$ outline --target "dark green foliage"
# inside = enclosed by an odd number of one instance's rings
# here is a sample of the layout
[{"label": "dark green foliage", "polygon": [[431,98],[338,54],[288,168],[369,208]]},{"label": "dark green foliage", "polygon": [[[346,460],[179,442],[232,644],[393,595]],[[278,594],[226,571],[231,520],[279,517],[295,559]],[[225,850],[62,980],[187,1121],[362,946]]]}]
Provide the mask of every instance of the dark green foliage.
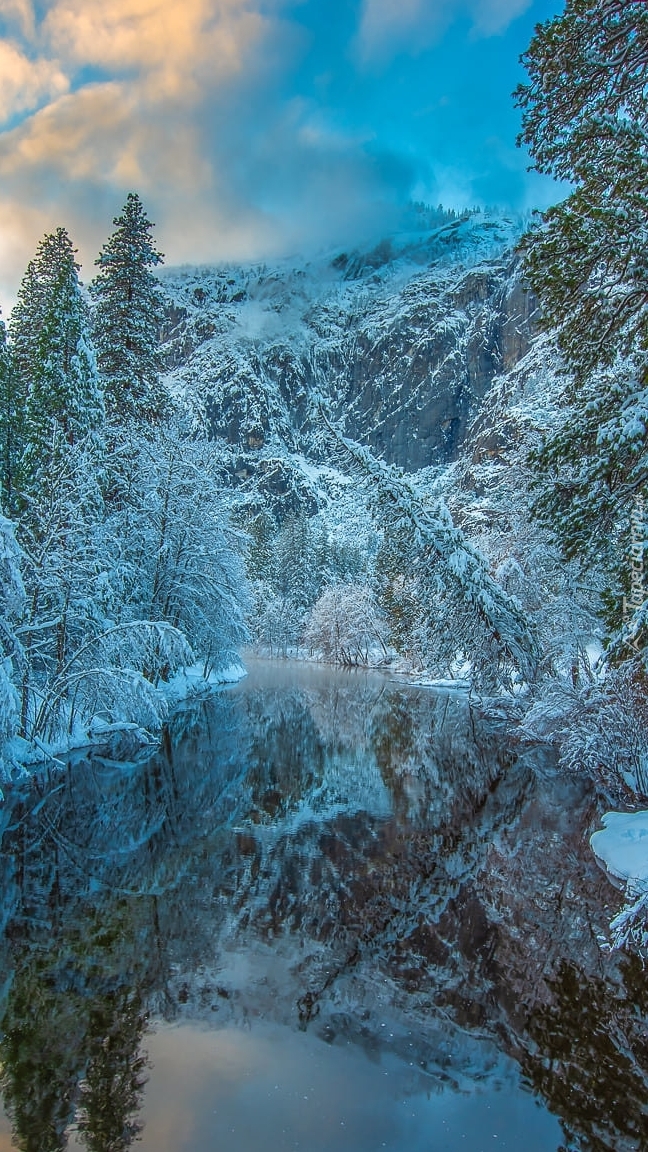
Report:
[{"label": "dark green foliage", "polygon": [[291,515],[286,518],[276,538],[274,563],[275,567],[274,582],[277,593],[299,608],[304,608],[313,603],[317,595],[316,577],[312,561],[312,533],[308,517],[303,513],[299,515]]},{"label": "dark green foliage", "polygon": [[598,365],[610,365],[619,352],[626,353],[638,344],[648,348],[648,255],[646,245],[646,206],[648,174],[646,85],[648,81],[648,6],[641,0],[568,0],[564,13],[538,28],[524,59],[530,82],[518,89],[517,98],[523,112],[522,140],[527,144],[538,170],[573,183],[573,191],[564,201],[544,214],[542,226],[525,242],[527,276],[540,295],[546,323],[557,330],[560,344],[570,367],[583,377]]},{"label": "dark green foliage", "polygon": [[550,209],[523,242],[526,275],[540,299],[544,325],[555,335],[566,373],[562,419],[532,458],[538,472],[537,513],[557,533],[567,557],[576,557],[607,575],[611,625],[618,626],[626,575],[631,512],[648,479],[648,99],[648,7],[643,0],[568,0],[564,13],[538,28],[524,60],[530,81],[518,89],[517,98],[523,112],[523,137],[539,170],[572,183],[572,190],[563,202]]},{"label": "dark green foliage", "polygon": [[256,580],[269,580],[272,573],[275,540],[278,529],[276,521],[272,514],[265,509],[261,509],[247,525],[243,523],[243,527],[247,528],[249,540],[247,551],[247,564],[250,577]]},{"label": "dark green foliage", "polygon": [[21,444],[11,446],[10,458],[12,490],[18,484],[27,493],[39,484],[38,475],[48,475],[54,456],[66,446],[76,445],[103,422],[103,404],[98,382],[95,358],[89,333],[87,312],[78,277],[79,268],[71,241],[65,229],[59,228],[41,242],[22,282],[17,306],[12,315],[10,330],[12,358],[8,404],[20,430]]},{"label": "dark green foliage", "polygon": [[25,396],[13,367],[13,358],[7,345],[5,326],[0,317],[0,507],[9,515],[14,509],[16,472],[22,449],[22,436],[24,421]]},{"label": "dark green foliage", "polygon": [[159,282],[150,269],[163,262],[162,254],[154,247],[151,232],[153,225],[148,219],[138,195],[130,192],[121,215],[114,219],[115,231],[104,246],[96,262],[100,269],[90,289],[97,303],[94,319],[94,334],[101,378],[104,387],[108,417],[123,420],[131,417],[143,422],[158,421],[164,414],[167,402],[160,378],[159,331],[163,316],[163,300]]}]

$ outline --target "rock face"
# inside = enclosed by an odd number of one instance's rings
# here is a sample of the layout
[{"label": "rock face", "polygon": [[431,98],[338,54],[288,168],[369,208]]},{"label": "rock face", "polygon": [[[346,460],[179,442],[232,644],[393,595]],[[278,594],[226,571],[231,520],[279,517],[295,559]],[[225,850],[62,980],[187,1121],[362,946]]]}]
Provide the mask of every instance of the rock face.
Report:
[{"label": "rock face", "polygon": [[297,452],[316,459],[320,406],[354,438],[366,444],[389,461],[410,471],[455,460],[470,423],[496,375],[509,369],[527,351],[533,326],[534,301],[522,287],[512,251],[516,231],[511,222],[478,214],[393,238],[366,253],[343,254],[302,264],[188,270],[168,273],[165,282],[171,301],[163,337],[170,385],[209,428],[236,453],[235,471],[258,470],[259,462]]}]

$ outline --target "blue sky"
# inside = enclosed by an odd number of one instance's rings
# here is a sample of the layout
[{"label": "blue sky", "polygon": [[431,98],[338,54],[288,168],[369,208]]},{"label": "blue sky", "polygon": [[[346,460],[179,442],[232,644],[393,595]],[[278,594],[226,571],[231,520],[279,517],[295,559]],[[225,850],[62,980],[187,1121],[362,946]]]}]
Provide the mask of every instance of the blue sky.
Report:
[{"label": "blue sky", "polygon": [[401,205],[412,198],[459,208],[481,204],[517,211],[546,206],[559,195],[549,180],[527,171],[528,158],[514,145],[520,122],[510,94],[524,73],[517,60],[529,43],[534,25],[561,10],[557,0],[0,0],[0,301],[10,303],[26,263],[43,233],[63,223],[77,242],[88,279],[92,261],[129,189],[138,190],[157,225],[157,238],[170,263],[273,256],[348,243],[391,228]]}]

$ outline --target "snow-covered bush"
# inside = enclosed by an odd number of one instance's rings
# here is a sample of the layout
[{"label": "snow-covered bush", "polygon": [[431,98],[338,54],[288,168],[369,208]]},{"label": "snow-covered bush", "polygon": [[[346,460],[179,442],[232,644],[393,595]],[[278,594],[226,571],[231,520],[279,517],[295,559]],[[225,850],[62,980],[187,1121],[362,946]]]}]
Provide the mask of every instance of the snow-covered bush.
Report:
[{"label": "snow-covered bush", "polygon": [[218,463],[211,445],[186,433],[180,424],[170,423],[157,428],[154,441],[143,437],[134,424],[123,434],[111,458],[104,534],[107,546],[106,589],[116,621],[143,620],[163,622],[181,631],[207,671],[231,665],[236,660],[238,645],[247,638],[244,617],[248,602],[248,589],[241,555],[246,540],[230,523],[230,502],[218,481]]},{"label": "snow-covered bush", "polygon": [[366,584],[360,585],[338,584],[326,588],[310,612],[304,634],[306,644],[321,653],[325,660],[346,665],[369,664],[372,659],[386,655],[385,641],[386,627],[371,590]]},{"label": "snow-covered bush", "polygon": [[637,662],[609,671],[604,683],[593,685],[573,697],[573,705],[561,723],[560,765],[570,771],[587,773],[615,799],[648,801],[648,699],[645,672]]},{"label": "snow-covered bush", "polygon": [[289,651],[298,647],[303,627],[304,611],[303,605],[284,595],[278,594],[269,581],[257,580],[252,587],[252,605],[249,615],[248,629],[253,643],[259,650],[272,656],[287,656]]}]

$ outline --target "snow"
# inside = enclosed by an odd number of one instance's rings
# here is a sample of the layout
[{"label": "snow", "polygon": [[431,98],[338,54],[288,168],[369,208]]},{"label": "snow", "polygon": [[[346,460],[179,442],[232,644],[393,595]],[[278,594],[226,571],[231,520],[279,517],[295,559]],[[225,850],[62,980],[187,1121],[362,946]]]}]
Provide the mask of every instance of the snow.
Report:
[{"label": "snow", "polygon": [[590,844],[596,856],[606,867],[610,874],[620,880],[630,884],[633,889],[648,887],[648,810],[642,810],[633,813],[608,812],[601,818],[604,828],[593,833],[590,839]]},{"label": "snow", "polygon": [[471,683],[470,679],[460,679],[418,677],[408,679],[408,683],[441,691],[453,691],[466,692],[471,690]]},{"label": "snow", "polygon": [[205,677],[202,664],[196,664],[179,669],[168,683],[160,686],[158,690],[162,693],[171,706],[187,699],[209,693],[215,689],[227,684],[233,684],[245,677],[247,673],[244,666],[240,661],[229,665],[225,668],[210,671]]}]

